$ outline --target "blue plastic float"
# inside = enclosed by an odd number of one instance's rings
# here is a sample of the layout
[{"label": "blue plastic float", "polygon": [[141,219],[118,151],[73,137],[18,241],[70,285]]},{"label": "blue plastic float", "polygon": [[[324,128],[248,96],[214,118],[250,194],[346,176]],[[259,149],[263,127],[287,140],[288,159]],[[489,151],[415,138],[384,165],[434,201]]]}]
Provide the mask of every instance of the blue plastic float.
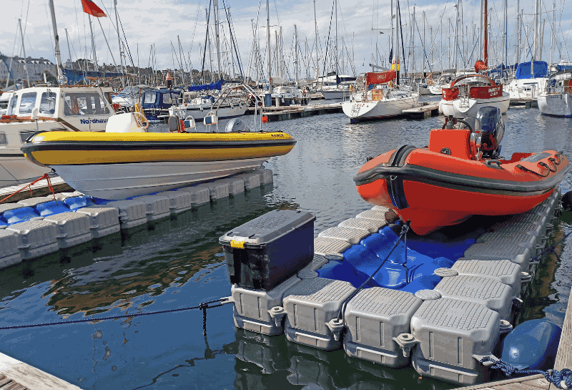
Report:
[{"label": "blue plastic float", "polygon": [[[385,263],[368,284],[368,287],[382,287],[414,293],[419,290],[426,289],[432,289],[440,282],[441,278],[433,273],[438,268],[450,268],[469,246],[475,243],[475,237],[461,236],[444,241],[441,236],[431,237],[421,237],[410,233],[407,239],[407,248],[403,241],[399,243]],[[357,287],[368,279],[372,275],[389,253],[399,237],[390,227],[385,227],[377,233],[372,234],[344,252],[342,261],[331,261],[323,267],[317,271],[321,277],[346,281]]]},{"label": "blue plastic float", "polygon": [[65,206],[64,202],[60,201],[51,201],[36,205],[36,210],[40,216],[45,217],[70,211],[70,209]]},{"label": "blue plastic float", "polygon": [[74,211],[82,208],[91,206],[95,204],[93,198],[89,196],[77,196],[79,197],[68,198],[64,200],[64,204],[71,210]]},{"label": "blue plastic float", "polygon": [[527,321],[519,325],[509,333],[503,341],[502,360],[521,370],[544,370],[553,368],[561,334],[561,328],[554,324],[543,319],[536,319]]},{"label": "blue plastic float", "polygon": [[34,218],[38,218],[41,216],[31,207],[22,207],[20,208],[14,209],[6,211],[2,214],[3,217],[9,225],[15,224],[17,223],[26,222]]}]

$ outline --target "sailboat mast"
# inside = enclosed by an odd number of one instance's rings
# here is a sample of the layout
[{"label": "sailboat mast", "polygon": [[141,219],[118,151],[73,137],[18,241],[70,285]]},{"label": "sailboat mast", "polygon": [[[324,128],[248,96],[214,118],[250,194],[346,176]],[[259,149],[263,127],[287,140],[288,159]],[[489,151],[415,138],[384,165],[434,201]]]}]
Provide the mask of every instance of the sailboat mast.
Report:
[{"label": "sailboat mast", "polygon": [[316,79],[318,79],[319,75],[319,60],[318,41],[318,29],[317,22],[316,5],[316,1],[314,0],[313,3],[314,7],[314,11],[315,31],[315,38],[316,58]]},{"label": "sailboat mast", "polygon": [[95,44],[93,31],[92,26],[92,17],[88,16],[90,28],[91,35],[92,47],[94,59],[94,70],[97,71],[98,71],[97,57],[96,54],[96,48]]},{"label": "sailboat mast", "polygon": [[[62,67],[63,67],[61,59],[61,55],[59,45],[59,36],[57,30],[57,25],[55,15],[55,10],[53,0],[50,0],[49,3],[52,21],[53,31],[54,29],[55,49],[55,53],[57,65],[57,75],[58,83],[61,84],[64,82],[64,77]],[[70,53],[70,59],[71,57],[71,51]],[[69,44],[68,45],[69,50]],[[66,33],[67,35],[67,30]]]},{"label": "sailboat mast", "polygon": [[555,24],[555,17],[556,5],[554,0],[553,5],[552,13],[553,11],[552,20],[552,30],[550,48],[550,55],[549,62],[551,66],[553,62],[553,48],[554,42],[555,36],[554,38],[555,32],[554,34]]},{"label": "sailboat mast", "polygon": [[294,24],[295,40],[295,82],[297,87],[299,83],[298,78],[298,43],[297,28],[296,24]]},{"label": "sailboat mast", "polygon": [[520,63],[521,51],[521,27],[520,6],[520,0],[517,0],[517,38],[516,55],[516,59],[515,63]]},{"label": "sailboat mast", "polygon": [[338,60],[339,62],[338,45],[338,25],[337,0],[334,0],[335,6],[335,65],[336,77],[339,73],[339,65]]},{"label": "sailboat mast", "polygon": [[486,67],[488,67],[488,22],[487,11],[488,7],[487,0],[484,0],[484,41],[483,39],[484,45],[484,62]]},{"label": "sailboat mast", "polygon": [[272,75],[271,64],[271,47],[270,32],[269,11],[269,0],[266,0],[267,20],[267,47],[268,63],[268,67],[269,89],[269,93],[273,92],[272,91],[272,78],[271,73]]},{"label": "sailboat mast", "polygon": [[415,32],[414,34],[415,29],[415,25],[416,21],[415,16],[415,6],[414,4],[413,9],[411,27],[411,70],[413,75],[413,79],[414,81],[415,69]]},{"label": "sailboat mast", "polygon": [[[114,4],[116,20],[116,27],[117,31],[118,43],[120,62],[120,68],[123,74],[125,75],[125,69],[123,61],[123,53],[121,40],[120,36],[119,25],[119,20],[117,6],[117,0],[114,0]],[[121,78],[122,84],[122,86],[125,87],[125,78],[123,77]]]},{"label": "sailboat mast", "polygon": [[67,29],[68,28],[63,29],[65,30],[67,43],[69,56],[70,64],[72,60],[72,55],[70,45],[69,39],[69,35]]},{"label": "sailboat mast", "polygon": [[217,56],[217,64],[218,74],[219,80],[222,80],[221,60],[220,53],[220,48],[219,25],[218,2],[218,0],[213,0],[214,21],[215,27],[215,36]]},{"label": "sailboat mast", "polygon": [[26,55],[25,49],[24,38],[22,30],[21,19],[18,19],[20,32],[22,41],[22,47],[24,59],[24,68],[26,72],[26,76],[28,85],[28,87],[31,87],[29,76],[26,59],[27,58]]},{"label": "sailboat mast", "polygon": [[400,63],[399,54],[400,50],[399,39],[399,33],[400,29],[399,28],[400,24],[399,9],[398,11],[399,5],[399,0],[396,1],[395,18],[395,32],[394,55],[394,59],[392,68],[396,70],[396,84],[399,85],[400,81]]}]

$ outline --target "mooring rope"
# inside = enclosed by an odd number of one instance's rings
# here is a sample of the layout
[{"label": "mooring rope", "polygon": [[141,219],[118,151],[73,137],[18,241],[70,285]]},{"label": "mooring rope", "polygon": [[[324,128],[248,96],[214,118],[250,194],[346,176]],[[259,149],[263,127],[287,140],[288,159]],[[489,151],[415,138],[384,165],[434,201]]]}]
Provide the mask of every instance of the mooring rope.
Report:
[{"label": "mooring rope", "polygon": [[485,357],[479,362],[486,366],[490,366],[491,369],[497,369],[502,371],[507,377],[516,374],[523,374],[527,375],[542,374],[546,379],[548,381],[556,386],[560,389],[572,389],[572,370],[568,369],[558,370],[549,370],[545,371],[539,370],[521,370],[510,364],[501,360],[496,360],[489,357]]},{"label": "mooring rope", "polygon": [[[375,271],[351,294],[345,299],[342,305],[338,314],[338,319],[343,320],[348,302],[356,296],[373,278],[377,273],[383,266],[389,258],[395,249],[402,240],[405,239],[410,227],[410,221],[407,221],[402,227],[398,240],[396,241],[388,254]],[[405,257],[407,252],[405,248]],[[407,261],[407,258],[404,260]]]},{"label": "mooring rope", "polygon": [[30,328],[60,325],[64,325],[91,322],[110,320],[129,318],[153,315],[161,314],[174,313],[197,309],[203,310],[203,320],[204,332],[206,332],[206,309],[220,307],[232,301],[227,297],[214,300],[201,303],[199,305],[175,309],[162,310],[150,312],[120,315],[94,318],[87,318],[75,320],[62,321],[32,324],[8,326],[0,327],[0,330],[8,330]]}]

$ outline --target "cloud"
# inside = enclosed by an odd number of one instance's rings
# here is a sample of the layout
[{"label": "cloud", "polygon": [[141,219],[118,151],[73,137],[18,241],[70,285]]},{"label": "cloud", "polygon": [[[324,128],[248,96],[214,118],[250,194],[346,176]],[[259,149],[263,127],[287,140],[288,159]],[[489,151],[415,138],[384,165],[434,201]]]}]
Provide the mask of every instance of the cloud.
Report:
[{"label": "cloud", "polygon": [[[206,32],[205,19],[209,0],[117,0],[119,13],[134,63],[143,66],[150,65],[151,45],[155,47],[156,61],[159,68],[180,67],[171,48],[171,41],[179,56],[179,39],[187,57],[190,49],[192,65],[200,69]],[[367,63],[377,56],[386,62],[388,57],[389,30],[382,34],[371,28],[388,28],[390,23],[390,0],[338,0],[338,53],[344,53],[345,73],[351,72],[347,57],[355,57],[356,72],[368,71]],[[18,18],[22,19],[26,37],[25,43],[27,56],[50,58],[54,62],[52,30],[47,0],[2,0],[4,13],[0,29],[3,38],[0,42],[0,50],[4,55],[21,54],[21,44],[18,31]],[[454,31],[455,10],[453,1],[447,2],[423,0],[416,3],[415,52],[417,70],[421,70],[423,25],[422,15],[425,11],[425,51],[437,68],[449,66],[453,56],[454,37],[449,40],[449,30]],[[298,0],[285,2],[270,0],[270,19],[273,51],[275,44],[275,33],[282,25],[283,57],[293,77],[293,40],[296,23],[302,55],[301,63],[315,62],[309,58],[315,39],[314,2]],[[81,0],[54,0],[63,61],[70,57],[64,28],[67,28],[73,59],[91,57],[91,41],[88,17],[82,11]],[[257,15],[259,2],[255,0],[224,0],[232,15],[235,37],[244,67],[248,67],[253,38],[252,24]],[[113,0],[94,0],[109,16],[100,19],[103,31],[96,20],[92,20],[99,63],[112,63],[112,58],[107,45],[118,62],[118,47]],[[459,46],[466,48],[462,55],[457,51],[459,60],[468,63],[480,56],[476,44],[480,22],[480,2],[475,0],[461,3],[464,30],[459,32]],[[494,63],[502,61],[504,24],[503,15],[503,1],[489,0],[491,42],[490,60]],[[316,17],[323,56],[329,34],[331,45],[328,51],[332,54],[335,21],[332,17],[332,1],[316,0]],[[558,8],[557,13],[557,37],[563,56],[567,56],[572,37],[572,10]],[[400,0],[406,54],[412,51],[410,42],[413,1]],[[517,12],[515,2],[510,2],[508,13],[508,30],[509,62],[514,62],[516,39],[515,29]],[[223,9],[223,0],[218,0],[224,63],[230,63],[228,24]],[[525,13],[522,41],[531,43],[533,0],[520,0],[520,7]],[[258,22],[261,27],[258,33],[261,57],[266,60],[266,7],[262,1]],[[543,15],[546,20],[543,51],[544,59],[548,59],[551,29],[551,4],[544,4]],[[561,60],[556,49],[555,61]]]}]

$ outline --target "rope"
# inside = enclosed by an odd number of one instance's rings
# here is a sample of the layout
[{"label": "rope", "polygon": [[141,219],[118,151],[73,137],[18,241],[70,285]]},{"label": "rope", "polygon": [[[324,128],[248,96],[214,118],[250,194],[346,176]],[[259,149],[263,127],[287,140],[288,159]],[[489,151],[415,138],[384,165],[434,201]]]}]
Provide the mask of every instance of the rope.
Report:
[{"label": "rope", "polygon": [[406,238],[407,232],[409,231],[410,221],[407,221],[402,227],[399,237],[388,254],[376,270],[369,276],[367,280],[362,283],[352,294],[345,299],[342,305],[338,314],[338,318],[343,320],[345,312],[346,307],[349,301],[355,297],[373,278],[386,262],[402,239]]},{"label": "rope", "polygon": [[545,371],[539,370],[521,370],[510,364],[501,360],[496,360],[489,357],[485,357],[479,362],[482,364],[488,366],[492,369],[500,369],[506,376],[510,376],[514,374],[523,374],[527,375],[542,374],[546,379],[548,381],[560,389],[572,389],[572,370],[568,369],[564,369],[560,371],[556,370],[549,370]]},{"label": "rope", "polygon": [[[87,318],[75,320],[53,322],[49,323],[45,323],[22,325],[0,327],[0,330],[8,330],[30,328],[59,325],[63,325],[99,321],[138,317],[152,315],[161,314],[174,313],[196,309],[201,309],[203,312],[203,319],[204,333],[206,336],[206,309],[220,307],[231,302],[228,298],[220,298],[218,299],[202,303],[196,306],[187,307],[176,309],[163,310],[151,312],[130,314],[93,318]],[[210,305],[214,303],[219,303],[215,305]]]},{"label": "rope", "polygon": [[54,197],[54,200],[57,201],[56,197],[55,196],[55,192],[51,183],[50,177],[46,172],[44,175],[30,183],[26,185],[12,194],[0,200],[0,204],[1,203],[20,192],[29,187],[30,191],[30,195],[32,195],[32,190],[31,186],[35,184],[43,179],[47,180],[49,190],[50,190]]}]

